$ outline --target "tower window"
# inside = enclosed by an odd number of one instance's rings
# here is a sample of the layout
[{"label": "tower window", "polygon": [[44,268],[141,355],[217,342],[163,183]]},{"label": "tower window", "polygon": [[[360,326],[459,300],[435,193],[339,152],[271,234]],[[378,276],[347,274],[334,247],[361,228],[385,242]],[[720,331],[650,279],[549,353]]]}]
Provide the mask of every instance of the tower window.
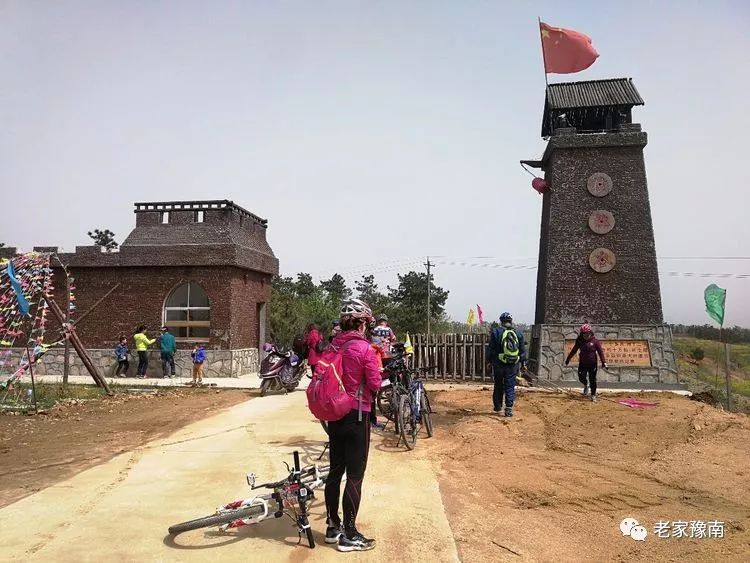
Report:
[{"label": "tower window", "polygon": [[197,223],[201,223],[205,222],[205,211],[199,211],[194,211],[194,222]]},{"label": "tower window", "polygon": [[168,224],[169,222],[170,217],[170,213],[167,211],[160,213],[160,223],[163,224]]}]

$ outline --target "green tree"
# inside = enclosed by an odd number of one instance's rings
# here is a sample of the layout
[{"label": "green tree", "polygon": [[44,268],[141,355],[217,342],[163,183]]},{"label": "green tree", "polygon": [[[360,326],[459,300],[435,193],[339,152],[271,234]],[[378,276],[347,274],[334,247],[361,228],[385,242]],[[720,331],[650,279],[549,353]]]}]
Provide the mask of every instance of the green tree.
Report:
[{"label": "green tree", "polygon": [[[398,331],[415,333],[426,332],[427,319],[426,314],[428,282],[427,274],[411,271],[404,275],[398,275],[399,285],[395,288],[388,288],[389,292],[388,296],[393,304],[391,325],[395,327]],[[430,322],[439,322],[447,320],[444,307],[450,292],[434,284],[434,276],[430,275],[429,283],[430,291]]]},{"label": "green tree", "polygon": [[119,246],[115,239],[115,233],[108,229],[101,230],[96,228],[93,232],[89,230],[88,236],[92,238],[95,244],[105,249],[106,252],[111,252]]},{"label": "green tree", "polygon": [[390,315],[393,309],[393,304],[388,296],[379,291],[378,286],[375,282],[373,275],[363,275],[361,280],[355,282],[355,290],[358,298],[369,304],[375,315],[383,314]]},{"label": "green tree", "polygon": [[314,295],[318,289],[315,285],[310,274],[306,273],[298,273],[297,277],[296,286],[296,291],[298,295],[302,297],[306,297]]},{"label": "green tree", "polygon": [[[270,332],[276,344],[290,346],[297,334],[303,333],[309,323],[314,323],[325,333],[330,329],[332,320],[338,318],[338,294],[352,293],[340,275],[316,285],[308,273],[300,273],[296,278],[276,276],[273,280],[270,308]],[[331,295],[337,292],[336,301]]]},{"label": "green tree", "polygon": [[320,283],[320,287],[326,292],[329,303],[334,306],[338,307],[342,301],[349,298],[353,291],[347,286],[346,281],[342,276],[336,273],[329,280],[325,280]]},{"label": "green tree", "polygon": [[694,360],[698,362],[700,362],[705,358],[705,354],[704,350],[700,347],[695,347],[697,348],[692,349],[690,353],[690,357]]}]

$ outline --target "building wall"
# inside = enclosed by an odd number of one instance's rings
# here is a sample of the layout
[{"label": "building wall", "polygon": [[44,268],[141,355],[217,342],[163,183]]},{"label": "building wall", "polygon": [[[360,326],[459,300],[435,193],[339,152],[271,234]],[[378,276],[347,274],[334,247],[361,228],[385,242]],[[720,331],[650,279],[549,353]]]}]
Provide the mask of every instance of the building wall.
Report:
[{"label": "building wall", "polygon": [[[91,307],[117,283],[122,284],[76,327],[85,346],[92,349],[112,347],[121,333],[131,337],[139,324],[146,324],[152,337],[158,334],[165,300],[174,288],[189,281],[197,282],[206,291],[211,307],[210,341],[205,345],[207,349],[233,349],[254,348],[258,347],[255,311],[255,303],[268,301],[270,297],[270,277],[256,272],[245,271],[235,267],[137,267],[71,268],[71,275],[75,278],[77,311],[74,320]],[[55,294],[64,295],[64,274],[58,268],[55,272]],[[178,342],[178,348],[185,349],[193,347],[190,342]],[[56,323],[52,323],[49,328],[56,333]],[[64,303],[64,296],[59,301]]]},{"label": "building wall", "polygon": [[[237,377],[257,373],[259,362],[258,348],[218,350],[208,350],[204,367],[204,377]],[[34,375],[55,375],[62,376],[64,371],[64,350],[61,346],[50,349],[34,367]],[[89,356],[102,375],[108,378],[113,377],[117,364],[111,348],[104,349],[87,349]],[[177,377],[188,378],[192,377],[192,362],[189,350],[185,349],[177,352],[175,359]],[[70,376],[91,376],[76,353],[71,347],[69,354],[70,362]],[[159,378],[163,376],[159,350],[152,350],[149,355],[148,377]],[[18,366],[26,350],[12,347],[10,366]],[[126,374],[130,377],[135,377],[138,359],[133,351],[129,359],[130,365]]]},{"label": "building wall", "polygon": [[[654,240],[643,152],[647,137],[636,124],[631,132],[599,134],[563,134],[552,137],[545,155],[545,170],[551,189],[545,196],[541,236],[536,323],[579,323],[584,321],[598,323],[661,325],[663,320]],[[599,246],[612,250],[616,257],[616,267],[606,274],[596,273],[589,265],[589,254]],[[588,220],[591,212],[600,209],[608,210],[614,214],[615,228],[607,234],[599,235],[589,229]],[[604,172],[612,178],[613,188],[610,194],[601,198],[591,195],[587,189],[587,179],[596,172]]]}]

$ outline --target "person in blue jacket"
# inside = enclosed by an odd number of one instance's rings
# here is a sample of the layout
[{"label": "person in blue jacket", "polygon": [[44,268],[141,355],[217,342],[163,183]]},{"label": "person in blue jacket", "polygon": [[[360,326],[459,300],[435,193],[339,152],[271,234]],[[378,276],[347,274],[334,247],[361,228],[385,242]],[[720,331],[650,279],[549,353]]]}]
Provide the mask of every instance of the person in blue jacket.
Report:
[{"label": "person in blue jacket", "polygon": [[202,385],[202,381],[204,369],[204,364],[206,360],[206,353],[203,344],[196,343],[192,352],[191,351],[191,356],[193,364],[192,377],[192,385]]},{"label": "person in blue jacket", "polygon": [[515,398],[515,392],[516,378],[521,367],[525,367],[527,358],[523,333],[514,327],[512,315],[505,311],[500,317],[500,326],[491,329],[489,344],[487,350],[487,361],[491,366],[494,378],[493,405],[494,412],[500,412],[505,398],[505,407],[504,416],[512,417]]}]

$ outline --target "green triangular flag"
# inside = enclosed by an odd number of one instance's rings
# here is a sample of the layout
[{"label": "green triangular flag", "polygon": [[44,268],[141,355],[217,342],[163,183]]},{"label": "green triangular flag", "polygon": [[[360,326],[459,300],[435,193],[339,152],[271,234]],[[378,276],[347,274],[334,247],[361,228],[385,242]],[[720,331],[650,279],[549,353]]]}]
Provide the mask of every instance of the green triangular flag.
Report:
[{"label": "green triangular flag", "polygon": [[704,294],[706,309],[709,316],[721,326],[723,326],[724,316],[725,310],[726,290],[721,288],[714,284],[711,284],[705,289]]}]

